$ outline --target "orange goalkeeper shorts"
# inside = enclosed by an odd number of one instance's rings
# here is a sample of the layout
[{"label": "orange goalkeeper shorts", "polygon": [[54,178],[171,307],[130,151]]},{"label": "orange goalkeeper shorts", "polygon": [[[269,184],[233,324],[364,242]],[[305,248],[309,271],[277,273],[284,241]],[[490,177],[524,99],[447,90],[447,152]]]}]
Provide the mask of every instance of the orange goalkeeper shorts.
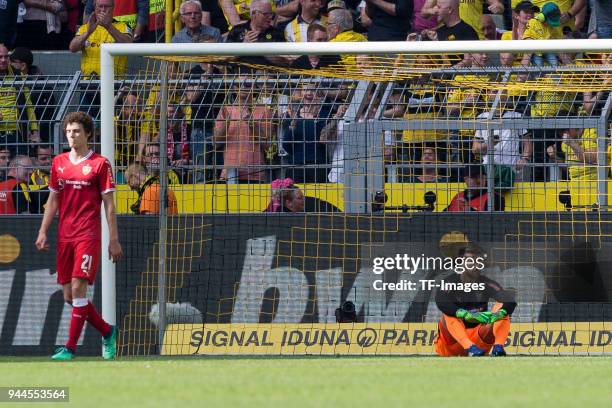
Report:
[{"label": "orange goalkeeper shorts", "polygon": [[[444,357],[457,356],[466,356],[467,354],[461,344],[454,339],[441,320],[438,324],[438,334],[434,341],[435,350],[437,354]],[[471,328],[465,328],[468,338],[478,347],[488,353],[492,347],[494,342],[491,325],[481,325]],[[442,319],[454,319],[460,321],[463,325],[463,321],[454,317],[447,316],[443,316]],[[491,333],[491,343],[486,342],[482,337],[488,337]]]}]

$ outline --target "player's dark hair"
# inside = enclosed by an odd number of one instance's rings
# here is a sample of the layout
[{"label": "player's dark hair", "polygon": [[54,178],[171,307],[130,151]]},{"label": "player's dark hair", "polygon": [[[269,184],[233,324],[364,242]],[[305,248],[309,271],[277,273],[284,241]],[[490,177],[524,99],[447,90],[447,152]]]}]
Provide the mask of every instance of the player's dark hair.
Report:
[{"label": "player's dark hair", "polygon": [[81,111],[71,112],[66,115],[63,122],[63,128],[65,132],[68,124],[73,123],[78,123],[82,125],[86,133],[88,133],[88,140],[93,137],[95,128],[94,126],[94,122],[91,116],[86,113]]}]

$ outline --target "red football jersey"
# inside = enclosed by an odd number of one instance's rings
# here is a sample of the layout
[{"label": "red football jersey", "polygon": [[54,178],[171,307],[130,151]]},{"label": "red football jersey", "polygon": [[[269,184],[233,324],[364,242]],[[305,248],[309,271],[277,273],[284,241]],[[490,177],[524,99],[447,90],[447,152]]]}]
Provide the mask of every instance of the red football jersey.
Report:
[{"label": "red football jersey", "polygon": [[102,194],[115,190],[112,169],[110,163],[106,158],[90,150],[88,155],[76,163],[71,161],[68,153],[64,153],[55,157],[52,164],[49,188],[59,194],[59,216],[58,237],[59,241],[73,241],[87,239],[101,240],[101,212]]}]

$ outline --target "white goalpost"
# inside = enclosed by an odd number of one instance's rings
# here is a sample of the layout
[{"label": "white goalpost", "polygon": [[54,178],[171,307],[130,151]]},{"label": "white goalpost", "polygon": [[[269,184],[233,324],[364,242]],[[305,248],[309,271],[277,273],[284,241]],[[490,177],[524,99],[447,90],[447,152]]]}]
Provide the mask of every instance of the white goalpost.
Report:
[{"label": "white goalpost", "polygon": [[[115,91],[114,58],[121,56],[250,56],[289,55],[296,56],[309,54],[320,55],[365,54],[369,55],[418,54],[507,53],[528,53],[541,52],[550,53],[573,52],[593,52],[612,53],[612,39],[592,40],[504,41],[392,42],[370,42],[348,43],[333,42],[319,43],[259,43],[253,44],[235,43],[153,44],[102,44],[100,48],[101,130],[101,154],[107,158],[115,170],[115,136],[114,115]],[[102,222],[102,242],[103,254],[101,263],[102,273],[102,317],[112,325],[117,325],[116,289],[115,266],[106,254],[109,241],[109,233],[107,224]],[[600,158],[605,161],[605,152],[600,152]],[[602,182],[606,184],[605,177]]]}]

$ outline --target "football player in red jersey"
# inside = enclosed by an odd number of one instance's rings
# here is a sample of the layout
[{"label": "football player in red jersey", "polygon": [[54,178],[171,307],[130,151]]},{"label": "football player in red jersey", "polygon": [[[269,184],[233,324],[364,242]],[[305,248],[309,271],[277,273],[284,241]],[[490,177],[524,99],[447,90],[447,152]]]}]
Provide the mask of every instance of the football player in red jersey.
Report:
[{"label": "football player in red jersey", "polygon": [[101,205],[103,201],[110,235],[109,256],[116,263],[123,254],[119,240],[113,196],[115,187],[110,162],[104,157],[92,151],[88,143],[94,132],[93,118],[83,112],[73,112],[66,115],[64,122],[64,129],[71,150],[54,158],[52,165],[49,186],[50,192],[39,233],[35,244],[38,250],[49,251],[47,232],[55,215],[59,210],[58,238],[56,267],[58,283],[63,286],[64,300],[73,306],[68,340],[65,347],[59,348],[51,358],[55,360],[70,360],[74,358],[75,348],[86,320],[103,335],[103,358],[108,359],[115,358],[116,351],[117,328],[110,325],[102,319],[91,302],[87,298],[87,286],[94,284],[101,253]]}]

